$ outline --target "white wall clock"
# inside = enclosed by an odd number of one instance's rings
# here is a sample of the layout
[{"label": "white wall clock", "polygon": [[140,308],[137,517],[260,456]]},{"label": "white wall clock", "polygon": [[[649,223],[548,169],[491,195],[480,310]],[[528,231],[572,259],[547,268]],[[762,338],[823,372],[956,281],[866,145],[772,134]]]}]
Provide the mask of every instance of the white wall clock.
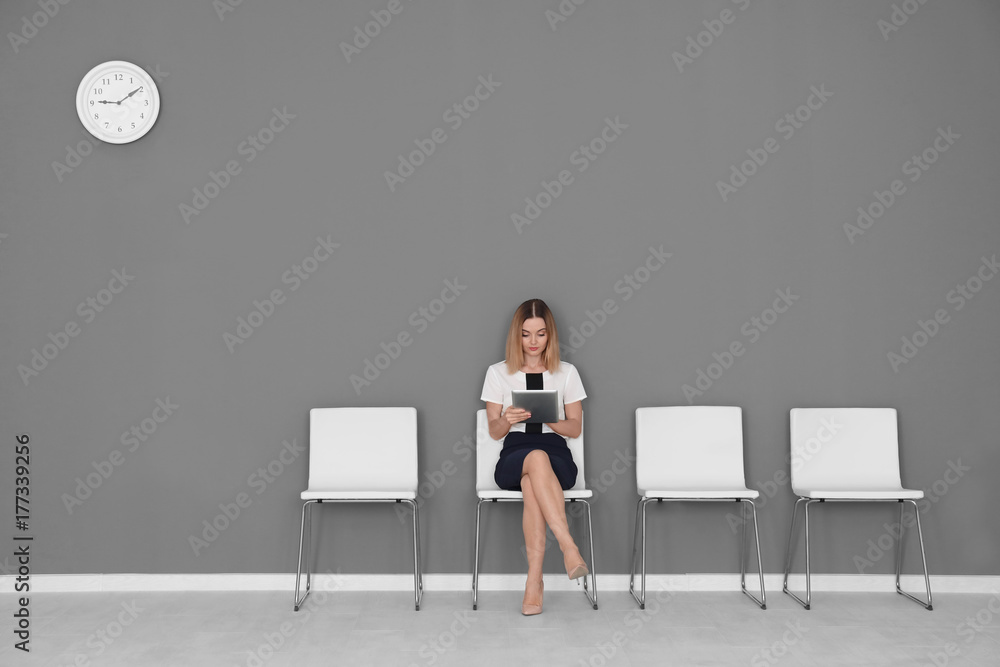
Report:
[{"label": "white wall clock", "polygon": [[153,79],[146,71],[134,64],[124,61],[108,61],[96,66],[83,77],[77,92],[77,112],[84,127],[97,138],[108,143],[121,144],[134,141],[145,135],[152,127],[158,115],[160,104],[158,90]]}]

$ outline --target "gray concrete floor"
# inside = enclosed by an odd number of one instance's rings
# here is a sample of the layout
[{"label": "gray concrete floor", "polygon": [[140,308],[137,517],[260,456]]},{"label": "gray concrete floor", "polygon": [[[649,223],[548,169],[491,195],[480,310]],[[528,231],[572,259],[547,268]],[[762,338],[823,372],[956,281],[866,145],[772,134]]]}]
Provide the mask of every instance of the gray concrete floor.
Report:
[{"label": "gray concrete floor", "polygon": [[301,612],[293,612],[290,592],[80,593],[34,594],[31,599],[31,655],[13,649],[12,618],[14,595],[0,595],[5,620],[0,665],[107,666],[153,665],[271,667],[322,665],[437,666],[543,665],[590,666],[734,665],[807,667],[814,665],[961,665],[1000,666],[1000,595],[938,594],[931,613],[893,593],[814,593],[812,610],[806,611],[778,591],[768,591],[768,609],[763,611],[741,594],[712,592],[651,593],[647,609],[641,612],[626,592],[601,592],[599,610],[591,610],[581,592],[547,592],[541,616],[520,616],[521,593],[481,591],[479,611],[471,611],[471,593],[426,592],[420,612],[413,610],[412,594],[405,592],[314,592]]}]

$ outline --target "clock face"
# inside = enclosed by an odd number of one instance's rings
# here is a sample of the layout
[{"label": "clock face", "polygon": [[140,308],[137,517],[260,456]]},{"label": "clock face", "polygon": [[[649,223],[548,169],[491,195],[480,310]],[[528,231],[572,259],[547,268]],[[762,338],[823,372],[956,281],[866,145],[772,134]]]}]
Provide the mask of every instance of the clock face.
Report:
[{"label": "clock face", "polygon": [[106,142],[120,144],[134,141],[145,135],[153,127],[159,111],[159,95],[154,81],[142,68],[124,61],[109,61],[94,68],[83,78],[78,89],[77,98],[78,114],[85,128],[96,137]]}]

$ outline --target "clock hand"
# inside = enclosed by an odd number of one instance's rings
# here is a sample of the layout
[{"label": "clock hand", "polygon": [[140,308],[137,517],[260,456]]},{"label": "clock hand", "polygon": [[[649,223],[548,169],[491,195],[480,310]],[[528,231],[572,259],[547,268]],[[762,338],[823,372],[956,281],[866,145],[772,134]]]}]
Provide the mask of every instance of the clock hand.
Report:
[{"label": "clock hand", "polygon": [[140,90],[141,90],[141,86],[140,88],[135,89],[124,98],[121,99],[123,100],[118,101],[117,104],[121,105],[121,102],[131,97],[135,94]]},{"label": "clock hand", "polygon": [[101,100],[97,102],[101,104],[119,104],[119,102],[110,101],[102,100]]}]

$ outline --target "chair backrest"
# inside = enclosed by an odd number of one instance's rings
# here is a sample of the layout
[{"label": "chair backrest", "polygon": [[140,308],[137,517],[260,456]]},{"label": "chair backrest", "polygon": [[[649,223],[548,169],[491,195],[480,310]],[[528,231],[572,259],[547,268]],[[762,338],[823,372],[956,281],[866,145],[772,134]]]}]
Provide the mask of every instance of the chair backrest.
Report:
[{"label": "chair backrest", "polygon": [[340,408],[315,408],[310,410],[309,490],[380,491],[416,491],[418,483],[417,452],[417,410],[412,407],[344,407]]},{"label": "chair backrest", "polygon": [[636,409],[636,474],[637,488],[641,490],[676,489],[745,488],[743,453],[742,408],[728,406],[661,406]]},{"label": "chair backrest", "polygon": [[[495,491],[500,489],[495,483],[494,474],[495,469],[502,447],[502,442],[493,439],[489,433],[487,411],[481,408],[477,413],[477,474],[476,487],[477,491]],[[577,481],[571,490],[584,490],[586,486],[583,449],[584,440],[583,425],[583,418],[581,414],[581,434],[576,438],[567,438],[567,444],[578,469]]]},{"label": "chair backrest", "polygon": [[897,426],[897,411],[893,408],[797,408],[790,411],[791,453],[791,483],[793,491],[798,494],[800,490],[832,489],[901,488]]}]

